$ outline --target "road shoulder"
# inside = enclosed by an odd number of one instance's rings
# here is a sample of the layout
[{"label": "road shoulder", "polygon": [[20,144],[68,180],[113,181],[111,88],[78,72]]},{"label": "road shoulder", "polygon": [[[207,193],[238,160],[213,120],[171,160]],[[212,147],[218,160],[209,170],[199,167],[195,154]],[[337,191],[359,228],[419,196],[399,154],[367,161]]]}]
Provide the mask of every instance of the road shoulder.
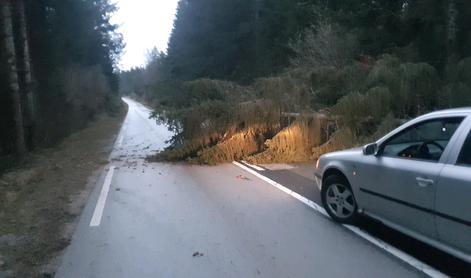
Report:
[{"label": "road shoulder", "polygon": [[59,146],[49,149],[43,150],[32,155],[32,159],[28,166],[11,171],[0,176],[0,277],[52,277],[57,266],[58,258],[68,245],[81,213],[90,193],[104,168],[109,163],[108,158],[124,117],[125,112],[116,116],[101,115],[86,128],[68,137]]}]

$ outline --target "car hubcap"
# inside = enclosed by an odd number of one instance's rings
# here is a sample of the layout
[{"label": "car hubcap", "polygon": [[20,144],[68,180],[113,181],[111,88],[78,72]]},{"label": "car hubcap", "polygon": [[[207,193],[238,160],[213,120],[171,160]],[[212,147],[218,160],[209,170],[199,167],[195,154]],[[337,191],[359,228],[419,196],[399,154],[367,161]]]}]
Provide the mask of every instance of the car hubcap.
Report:
[{"label": "car hubcap", "polygon": [[330,211],[338,218],[347,218],[353,215],[355,211],[355,201],[352,194],[351,190],[347,187],[343,185],[339,184],[332,184],[327,190],[326,200]]}]

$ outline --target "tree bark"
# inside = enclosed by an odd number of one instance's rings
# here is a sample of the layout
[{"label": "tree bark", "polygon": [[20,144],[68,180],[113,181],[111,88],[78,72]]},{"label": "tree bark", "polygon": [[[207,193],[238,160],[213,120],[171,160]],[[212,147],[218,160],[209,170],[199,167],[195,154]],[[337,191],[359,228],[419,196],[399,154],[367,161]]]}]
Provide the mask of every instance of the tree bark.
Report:
[{"label": "tree bark", "polygon": [[454,0],[450,0],[448,4],[447,21],[447,37],[448,43],[453,43],[456,41],[457,25],[457,18],[458,12],[455,1]]},{"label": "tree bark", "polygon": [[21,160],[25,159],[26,152],[26,148],[24,134],[23,119],[21,101],[16,62],[15,44],[13,34],[13,30],[11,12],[11,3],[7,0],[0,0],[1,16],[3,30],[3,44],[6,60],[6,66],[8,73],[7,79],[8,79],[9,90],[12,103],[15,139],[15,148],[17,156]]},{"label": "tree bark", "polygon": [[16,5],[18,20],[18,40],[19,44],[18,46],[21,58],[18,65],[20,77],[19,78],[20,82],[19,83],[23,101],[24,121],[26,132],[27,145],[30,149],[34,147],[35,125],[36,127],[35,118],[35,107],[34,94],[32,84],[32,79],[31,62],[27,26],[25,12],[24,0],[16,0]]},{"label": "tree bark", "polygon": [[260,52],[261,46],[261,36],[260,38],[261,32],[261,26],[260,22],[261,10],[261,0],[255,0],[254,3],[253,9],[254,15],[254,58],[255,64],[257,71],[261,68],[260,64],[263,63],[260,56],[261,50]]}]

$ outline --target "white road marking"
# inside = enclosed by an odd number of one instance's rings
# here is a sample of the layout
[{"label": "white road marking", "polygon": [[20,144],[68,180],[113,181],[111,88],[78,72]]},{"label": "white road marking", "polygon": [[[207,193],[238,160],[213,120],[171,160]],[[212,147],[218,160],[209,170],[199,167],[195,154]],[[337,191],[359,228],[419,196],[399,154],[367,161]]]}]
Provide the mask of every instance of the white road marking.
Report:
[{"label": "white road marking", "polygon": [[429,276],[435,278],[439,278],[450,277],[446,275],[426,264],[422,262],[402,251],[371,235],[357,227],[349,225],[342,225],[351,231],[366,240],[396,257]]},{"label": "white road marking", "polygon": [[117,143],[117,147],[120,147],[122,144],[124,139],[124,135],[122,134],[121,134],[118,139]]},{"label": "white road marking", "polygon": [[[348,225],[342,225],[357,235],[406,263],[429,276],[435,278],[439,278],[448,277],[448,276],[435,269],[400,250],[354,226]],[[313,209],[323,215],[330,218],[324,208],[312,201],[306,198],[286,187],[238,162],[234,161],[233,164],[239,167],[275,187],[295,198]]]},{"label": "white road marking", "polygon": [[126,126],[127,118],[126,118],[122,125],[122,127],[119,133],[118,140],[117,138],[115,146],[120,148],[123,143],[125,135],[126,130]]},{"label": "white road marking", "polygon": [[262,164],[263,167],[269,170],[277,171],[278,170],[288,170],[293,169],[296,167],[286,164]]},{"label": "white road marking", "polygon": [[114,172],[115,166],[110,166],[109,170],[105,178],[105,180],[96,206],[89,226],[92,227],[96,227],[100,225],[103,213],[110,187]]},{"label": "white road marking", "polygon": [[243,169],[259,178],[273,186],[286,193],[297,199],[323,215],[328,216],[325,210],[320,206],[314,202],[306,198],[286,187],[274,181],[267,177],[262,175],[246,166],[238,162],[234,161],[233,164]]},{"label": "white road marking", "polygon": [[251,164],[246,161],[243,160],[242,163],[245,164],[258,171],[264,171],[265,169],[256,165]]}]

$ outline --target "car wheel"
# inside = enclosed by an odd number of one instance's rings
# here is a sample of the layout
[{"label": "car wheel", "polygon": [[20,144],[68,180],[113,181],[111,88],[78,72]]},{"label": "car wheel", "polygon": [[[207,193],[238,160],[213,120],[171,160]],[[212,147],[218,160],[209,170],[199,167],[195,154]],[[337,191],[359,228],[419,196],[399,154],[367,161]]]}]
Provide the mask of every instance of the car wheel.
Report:
[{"label": "car wheel", "polygon": [[327,177],[323,183],[321,194],[323,205],[327,212],[331,217],[334,220],[341,223],[353,224],[357,217],[357,204],[352,191],[350,185],[346,179],[342,177],[336,175],[332,175]]}]

